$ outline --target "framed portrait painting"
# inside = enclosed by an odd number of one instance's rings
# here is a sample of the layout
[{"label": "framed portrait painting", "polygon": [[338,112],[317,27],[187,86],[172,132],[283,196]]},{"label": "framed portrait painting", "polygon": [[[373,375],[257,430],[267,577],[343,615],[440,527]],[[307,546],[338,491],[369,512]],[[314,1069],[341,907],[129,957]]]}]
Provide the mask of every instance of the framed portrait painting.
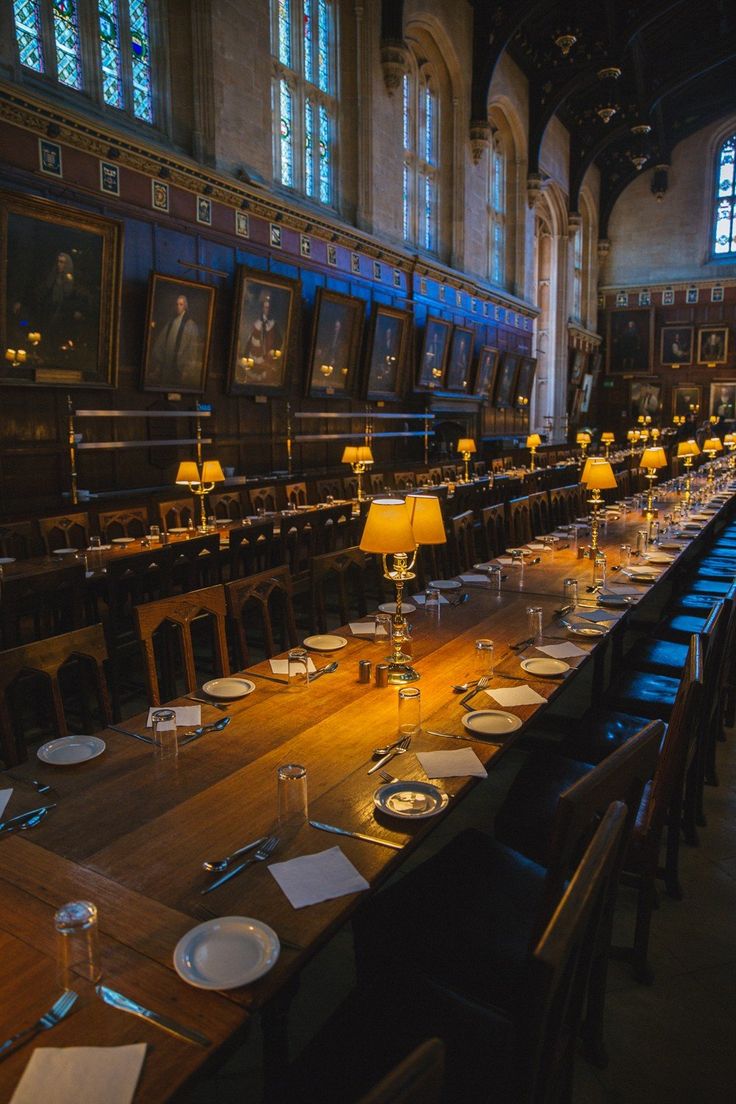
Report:
[{"label": "framed portrait painting", "polygon": [[642,374],[650,372],[653,340],[654,312],[652,308],[636,308],[611,312],[608,317],[607,364],[607,372],[617,374]]},{"label": "framed portrait painting", "polygon": [[435,389],[443,386],[444,382],[446,364],[452,327],[450,323],[435,317],[429,316],[426,323],[420,358],[417,380],[417,387],[424,389]]},{"label": "framed portrait painting", "polygon": [[111,387],[116,383],[123,231],[121,223],[33,197],[0,192],[0,332],[4,356],[0,362],[0,384]]},{"label": "framed portrait painting", "polygon": [[684,325],[674,325],[662,326],[660,337],[660,361],[662,365],[675,366],[694,363],[694,330],[692,326]]},{"label": "framed portrait painting", "polygon": [[699,385],[691,384],[678,384],[673,387],[672,394],[672,415],[689,417],[698,415],[702,401],[702,390]]},{"label": "framed portrait painting", "polygon": [[237,279],[230,359],[229,393],[233,394],[278,393],[283,391],[287,375],[292,333],[299,295],[300,282],[288,278],[253,270],[240,266]]},{"label": "framed portrait painting", "polygon": [[499,351],[491,346],[481,346],[477,364],[473,393],[480,398],[487,399],[493,395],[499,359]]},{"label": "framed portrait painting", "polygon": [[736,381],[720,381],[710,384],[709,416],[729,421],[735,420],[736,412]]},{"label": "framed portrait painting", "polygon": [[537,363],[536,359],[528,356],[522,356],[520,360],[519,369],[515,389],[515,399],[522,398],[526,400],[530,400],[531,394]]},{"label": "framed portrait painting", "polygon": [[364,397],[369,400],[399,400],[403,394],[407,351],[408,351],[411,320],[409,312],[380,305],[374,311],[368,351],[364,393]]},{"label": "framed portrait painting", "polygon": [[351,394],[356,388],[358,352],[365,308],[362,300],[319,288],[315,308],[311,350],[308,378],[308,394],[314,397]]},{"label": "framed portrait painting", "polygon": [[216,291],[213,287],[175,277],[152,273],[150,278],[143,366],[143,389],[147,391],[193,393],[201,393],[205,388],[209,348]]},{"label": "framed portrait painting", "polygon": [[653,417],[661,411],[661,395],[662,385],[658,380],[648,379],[630,381],[630,401],[631,417],[636,418],[649,415]]},{"label": "framed portrait painting", "polygon": [[699,364],[721,364],[726,363],[728,355],[728,327],[724,326],[701,327],[698,331],[698,338],[697,359]]},{"label": "framed portrait painting", "polygon": [[454,325],[452,334],[445,383],[445,389],[452,391],[469,393],[471,389],[471,365],[474,342],[474,332],[471,328],[458,325]]},{"label": "framed portrait painting", "polygon": [[520,358],[518,354],[509,352],[503,354],[500,368],[498,372],[494,400],[496,406],[509,408],[514,405],[516,397],[516,382]]}]

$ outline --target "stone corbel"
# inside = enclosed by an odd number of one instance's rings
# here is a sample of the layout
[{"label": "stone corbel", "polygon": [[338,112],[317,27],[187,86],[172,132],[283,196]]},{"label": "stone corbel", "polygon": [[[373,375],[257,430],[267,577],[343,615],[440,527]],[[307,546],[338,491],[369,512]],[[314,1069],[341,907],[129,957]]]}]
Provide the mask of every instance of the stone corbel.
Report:
[{"label": "stone corbel", "polygon": [[597,252],[599,264],[603,264],[609,255],[611,244],[610,240],[606,238],[598,239],[597,246]]},{"label": "stone corbel", "polygon": [[574,240],[578,232],[582,226],[582,218],[580,214],[576,212],[571,212],[568,216],[568,237],[570,241]]},{"label": "stone corbel", "polygon": [[472,159],[474,165],[478,165],[485,150],[490,148],[491,125],[488,120],[475,120],[470,123],[469,133]]},{"label": "stone corbel", "polygon": [[527,181],[527,195],[528,205],[531,210],[535,208],[542,194],[544,178],[541,173],[534,172],[528,174]]},{"label": "stone corbel", "polygon": [[380,50],[380,61],[383,74],[384,84],[390,97],[395,91],[400,88],[404,75],[408,69],[408,51],[403,42],[382,42]]}]

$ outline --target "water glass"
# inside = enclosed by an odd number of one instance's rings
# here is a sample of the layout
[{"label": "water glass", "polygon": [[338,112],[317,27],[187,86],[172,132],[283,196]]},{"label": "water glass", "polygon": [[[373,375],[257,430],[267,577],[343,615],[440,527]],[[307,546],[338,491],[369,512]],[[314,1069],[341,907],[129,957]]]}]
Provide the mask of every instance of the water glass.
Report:
[{"label": "water glass", "polygon": [[401,687],[398,693],[398,738],[417,735],[421,730],[421,694],[419,689],[414,687]]},{"label": "water glass", "polygon": [[564,604],[571,607],[573,609],[577,608],[579,597],[578,579],[574,578],[566,578],[563,583],[563,592]]},{"label": "water glass", "polygon": [[542,644],[543,636],[542,626],[543,622],[543,609],[540,607],[528,607],[527,611],[528,633],[534,644]]},{"label": "water glass", "polygon": [[159,544],[161,539],[161,533],[160,526],[156,525],[151,525],[149,529],[149,539],[151,544]]},{"label": "water glass", "polygon": [[307,769],[303,765],[294,764],[287,764],[277,768],[277,821],[279,830],[283,831],[289,826],[297,829],[307,822],[308,815]]},{"label": "water glass", "polygon": [[644,555],[647,551],[648,545],[648,533],[646,529],[642,529],[637,532],[637,551],[640,555]]},{"label": "water glass", "polygon": [[593,586],[605,586],[607,574],[607,563],[605,554],[600,552],[595,555],[593,563]]},{"label": "water glass", "polygon": [[91,571],[95,572],[100,570],[102,565],[101,542],[101,536],[95,535],[89,537],[88,562],[88,566]]},{"label": "water glass", "polygon": [[307,650],[301,647],[292,649],[288,652],[287,664],[288,678],[288,690],[302,690],[308,687],[309,683],[309,673],[308,666],[309,658]]},{"label": "water glass", "polygon": [[440,611],[440,593],[438,589],[434,587],[428,586],[425,590],[425,611],[429,617],[439,621]]},{"label": "water glass", "polygon": [[491,593],[500,595],[501,591],[502,573],[501,565],[496,564],[492,564],[487,569],[489,588]]},{"label": "water glass", "polygon": [[391,638],[391,628],[392,620],[390,615],[380,613],[375,615],[374,624],[374,643],[388,642]]},{"label": "water glass", "polygon": [[157,709],[152,714],[151,721],[152,725],[153,751],[154,757],[159,760],[168,759],[177,759],[179,750],[178,735],[175,710],[170,709]]},{"label": "water glass", "polygon": [[622,568],[628,568],[631,563],[631,556],[632,550],[630,544],[621,544],[619,552],[619,566]]},{"label": "water glass", "polygon": [[74,901],[64,905],[56,911],[54,919],[56,934],[57,960],[57,982],[64,989],[75,988],[75,982],[81,977],[93,983],[99,980],[101,976],[99,957],[98,930],[98,915],[96,906],[88,901]]},{"label": "water glass", "polygon": [[494,649],[493,641],[489,639],[480,639],[475,641],[474,646],[474,661],[472,679],[477,680],[484,676],[491,678],[494,672],[494,665],[493,661]]}]

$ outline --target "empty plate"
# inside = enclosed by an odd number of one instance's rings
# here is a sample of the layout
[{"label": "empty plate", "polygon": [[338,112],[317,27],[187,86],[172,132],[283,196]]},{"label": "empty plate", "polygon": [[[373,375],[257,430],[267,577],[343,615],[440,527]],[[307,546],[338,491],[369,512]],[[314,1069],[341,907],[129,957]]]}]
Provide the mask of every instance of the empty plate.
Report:
[{"label": "empty plate", "polygon": [[255,685],[249,679],[234,677],[226,677],[212,680],[204,684],[202,688],[203,692],[211,697],[219,699],[236,699],[246,696],[255,690]]},{"label": "empty plate", "polygon": [[[378,605],[379,612],[380,611],[387,614],[396,614],[396,603],[392,602],[389,602]],[[410,603],[402,603],[401,610],[404,615],[416,612],[416,606]]]},{"label": "empty plate", "polygon": [[645,583],[649,584],[658,580],[660,576],[658,574],[650,572],[628,572],[628,575],[632,582]]},{"label": "empty plate", "polygon": [[0,565],[9,565],[14,563],[16,559],[9,557],[0,557]]},{"label": "empty plate", "polygon": [[96,736],[75,735],[49,741],[37,749],[37,757],[47,764],[59,766],[78,764],[92,759],[102,754],[106,747],[105,742]]},{"label": "empty plate", "polygon": [[169,533],[179,534],[184,533],[188,531],[186,527],[169,527],[167,531]]},{"label": "empty plate", "polygon": [[333,651],[345,647],[348,643],[347,639],[341,636],[326,634],[308,636],[303,642],[305,647],[319,651]]},{"label": "empty plate", "polygon": [[111,544],[127,545],[135,542],[135,538],[131,537],[120,537],[111,539]]},{"label": "empty plate", "polygon": [[431,587],[441,591],[449,591],[459,589],[462,587],[462,583],[458,580],[454,579],[450,579],[446,580],[431,580],[428,585]]},{"label": "empty plate", "polygon": [[681,543],[667,542],[664,543],[660,542],[659,548],[663,550],[668,550],[674,552],[678,552],[682,551],[684,546]]},{"label": "empty plate", "polygon": [[562,660],[545,657],[533,657],[521,661],[521,668],[530,674],[542,677],[554,677],[564,673],[570,670],[570,665]]},{"label": "empty plate", "polygon": [[618,608],[625,607],[632,604],[636,600],[633,596],[613,593],[599,593],[598,598],[599,604],[605,606],[613,608]]},{"label": "empty plate", "polygon": [[462,718],[463,726],[471,732],[479,736],[501,736],[509,734],[519,729],[523,723],[520,718],[507,712],[499,710],[480,710],[465,714]]},{"label": "empty plate", "polygon": [[278,936],[268,925],[252,918],[233,916],[228,916],[210,920],[193,928],[181,938],[174,949],[173,960],[176,971],[183,980],[196,987],[204,989],[231,989],[251,983],[269,971],[279,958],[280,946]]},{"label": "empty plate", "polygon": [[78,549],[66,547],[52,550],[52,555],[76,555]]},{"label": "empty plate", "polygon": [[430,783],[411,781],[399,781],[382,786],[374,793],[374,805],[382,812],[395,816],[412,819],[423,819],[437,814],[448,805],[448,795]]},{"label": "empty plate", "polygon": [[664,552],[646,553],[646,561],[655,564],[669,564],[674,562],[675,557]]}]

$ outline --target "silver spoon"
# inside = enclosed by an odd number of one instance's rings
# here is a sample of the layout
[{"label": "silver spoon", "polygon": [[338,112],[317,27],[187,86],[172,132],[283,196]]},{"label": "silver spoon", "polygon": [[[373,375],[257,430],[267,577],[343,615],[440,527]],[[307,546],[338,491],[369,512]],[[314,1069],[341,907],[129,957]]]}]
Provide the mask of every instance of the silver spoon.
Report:
[{"label": "silver spoon", "polygon": [[319,669],[312,674],[309,680],[311,683],[324,674],[329,673],[333,673],[338,667],[338,661],[334,661],[329,664]]},{"label": "silver spoon", "polygon": [[460,684],[456,684],[452,686],[453,692],[457,694],[463,693],[470,689],[473,686],[477,685],[477,680],[473,680]]},{"label": "silver spoon", "polygon": [[227,870],[230,865],[235,859],[253,849],[258,847],[263,844],[268,837],[261,837],[238,849],[224,858],[219,860],[207,860],[203,861],[202,865],[205,870],[212,872],[221,872]]},{"label": "silver spoon", "polygon": [[189,732],[184,735],[183,742],[188,742],[212,731],[219,731],[225,728],[230,723],[232,718],[229,716],[225,716],[213,723],[200,726]]},{"label": "silver spoon", "polygon": [[398,747],[399,743],[401,743],[401,739],[400,739],[384,747],[375,749],[372,754],[373,758],[377,759],[381,758],[388,753]]}]

